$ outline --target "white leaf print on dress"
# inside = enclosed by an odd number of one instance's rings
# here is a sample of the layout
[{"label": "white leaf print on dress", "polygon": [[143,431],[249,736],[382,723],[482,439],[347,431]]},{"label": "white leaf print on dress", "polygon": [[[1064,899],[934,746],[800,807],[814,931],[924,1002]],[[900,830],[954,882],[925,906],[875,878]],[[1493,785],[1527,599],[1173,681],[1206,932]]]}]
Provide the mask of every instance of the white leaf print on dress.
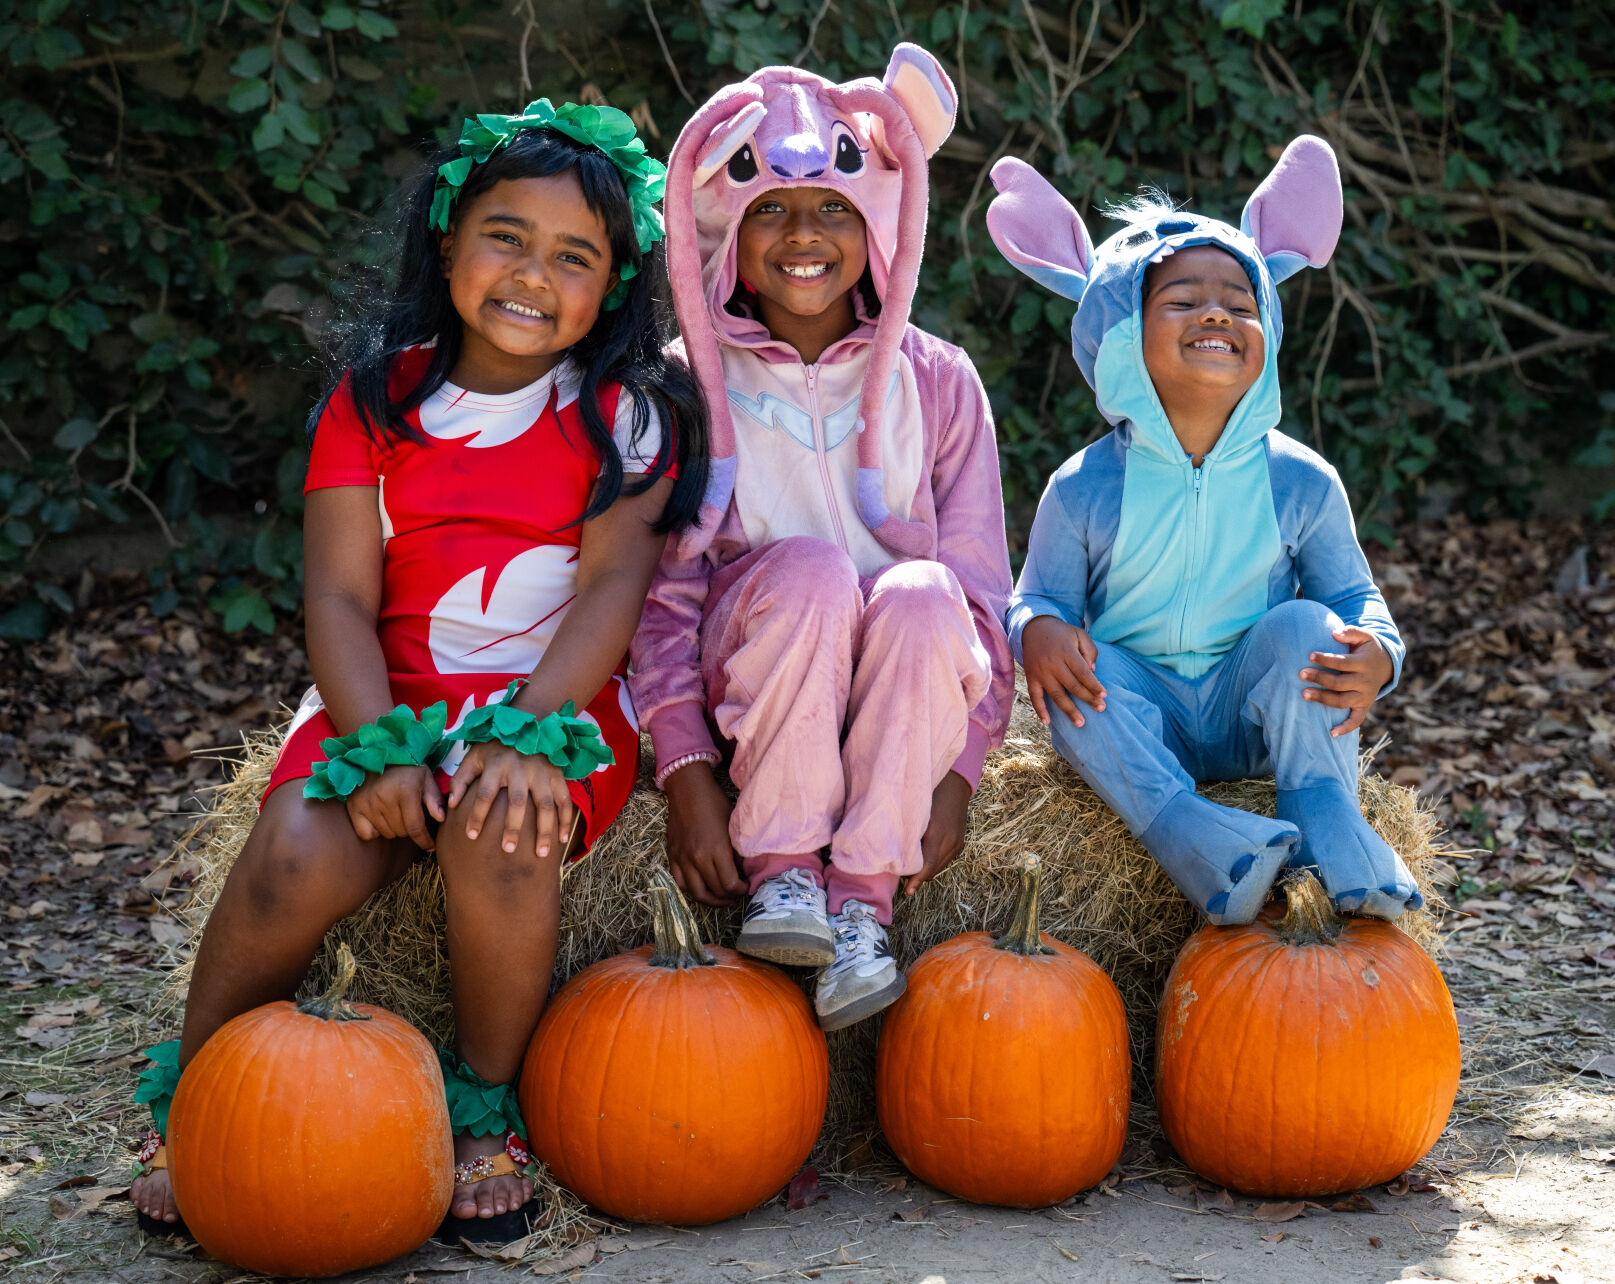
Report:
[{"label": "white leaf print on dress", "polygon": [[501,446],[521,436],[537,422],[545,409],[554,383],[558,409],[564,409],[577,399],[581,377],[571,362],[565,362],[549,375],[513,393],[498,396],[473,394],[447,385],[426,399],[419,408],[421,428],[439,441],[467,438],[466,446],[477,449]]},{"label": "white leaf print on dress", "polygon": [[567,545],[539,545],[514,557],[504,566],[483,607],[486,566],[467,574],[444,594],[431,613],[428,642],[437,672],[447,674],[484,672],[522,674],[530,672],[546,649],[575,594],[577,549]]}]

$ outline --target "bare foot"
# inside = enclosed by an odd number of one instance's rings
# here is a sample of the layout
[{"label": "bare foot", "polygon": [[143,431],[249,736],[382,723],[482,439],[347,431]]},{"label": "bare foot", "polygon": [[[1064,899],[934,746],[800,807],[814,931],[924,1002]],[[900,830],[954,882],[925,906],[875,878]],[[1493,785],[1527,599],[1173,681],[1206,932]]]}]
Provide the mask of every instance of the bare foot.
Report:
[{"label": "bare foot", "polygon": [[[528,1178],[515,1175],[503,1175],[472,1183],[455,1185],[450,1213],[457,1218],[490,1218],[524,1206],[534,1197],[534,1187]],[[479,1157],[503,1153],[503,1137],[494,1135],[479,1137],[461,1135],[454,1138],[455,1162],[462,1163]]]},{"label": "bare foot", "polygon": [[179,1214],[172,1192],[171,1183],[167,1169],[159,1169],[151,1173],[136,1178],[130,1187],[130,1198],[138,1210],[157,1220],[171,1224],[179,1222]]}]

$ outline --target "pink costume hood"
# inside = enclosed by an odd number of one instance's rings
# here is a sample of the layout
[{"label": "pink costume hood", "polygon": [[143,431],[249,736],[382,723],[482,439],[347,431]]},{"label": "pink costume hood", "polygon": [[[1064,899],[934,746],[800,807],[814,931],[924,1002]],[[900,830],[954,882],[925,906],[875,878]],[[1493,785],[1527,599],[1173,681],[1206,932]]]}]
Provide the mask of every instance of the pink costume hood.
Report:
[{"label": "pink costume hood", "polygon": [[736,443],[719,348],[720,337],[746,325],[725,310],[736,281],[735,231],[746,206],[764,191],[789,186],[825,187],[840,191],[864,215],[868,232],[870,271],[882,303],[860,396],[857,490],[861,520],[882,544],[898,556],[923,556],[935,539],[925,523],[902,520],[889,511],[881,489],[881,431],[884,400],[908,321],[922,254],[928,198],[928,159],[953,130],[956,91],[936,59],[918,46],[902,42],[894,51],[882,82],[867,77],[839,85],[795,67],[769,67],[719,91],[687,122],[671,153],[666,188],[669,268],[674,301],[688,359],[704,391],[710,415],[711,470],[700,523],[681,538],[680,555],[695,555],[711,540],[730,502],[735,483]]}]

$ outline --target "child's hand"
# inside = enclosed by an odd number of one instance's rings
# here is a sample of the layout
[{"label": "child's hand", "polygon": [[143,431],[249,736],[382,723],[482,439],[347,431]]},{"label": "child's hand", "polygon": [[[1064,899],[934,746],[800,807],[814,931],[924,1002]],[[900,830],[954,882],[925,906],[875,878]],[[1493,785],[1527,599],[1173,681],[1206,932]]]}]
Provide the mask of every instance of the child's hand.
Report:
[{"label": "child's hand", "polygon": [[904,886],[905,894],[912,895],[927,881],[947,868],[963,849],[967,830],[967,811],[972,792],[969,783],[958,773],[949,771],[934,791],[930,819],[922,838],[923,869],[907,879]]},{"label": "child's hand", "polygon": [[445,816],[442,796],[431,770],[423,766],[389,766],[380,776],[372,775],[347,798],[346,807],[355,832],[361,840],[408,837],[424,851],[435,851],[435,839],[425,823],[427,814],[440,823]]},{"label": "child's hand", "polygon": [[1093,672],[1098,650],[1087,632],[1051,615],[1035,617],[1026,625],[1022,635],[1023,664],[1030,699],[1041,722],[1048,727],[1050,720],[1045,700],[1051,699],[1078,727],[1085,721],[1072,697],[1088,703],[1096,712],[1104,710],[1106,692]]},{"label": "child's hand", "polygon": [[749,891],[747,881],[742,877],[729,835],[730,803],[708,763],[696,762],[681,768],[668,777],[663,786],[668,799],[667,848],[671,871],[679,889],[705,904],[719,906],[743,896]]},{"label": "child's hand", "polygon": [[530,801],[536,813],[535,855],[542,860],[570,836],[575,810],[562,770],[540,755],[525,755],[497,742],[472,744],[452,778],[448,806],[454,808],[475,789],[475,796],[466,824],[466,838],[475,842],[501,790],[507,794],[507,808],[501,846],[505,852],[515,853]]},{"label": "child's hand", "polygon": [[1360,726],[1383,688],[1393,677],[1394,666],[1384,647],[1374,635],[1356,626],[1344,626],[1331,635],[1350,649],[1343,654],[1312,652],[1309,658],[1323,669],[1303,668],[1299,673],[1301,680],[1317,684],[1303,691],[1304,698],[1332,707],[1350,709],[1350,714],[1330,732],[1333,738],[1348,734]]}]

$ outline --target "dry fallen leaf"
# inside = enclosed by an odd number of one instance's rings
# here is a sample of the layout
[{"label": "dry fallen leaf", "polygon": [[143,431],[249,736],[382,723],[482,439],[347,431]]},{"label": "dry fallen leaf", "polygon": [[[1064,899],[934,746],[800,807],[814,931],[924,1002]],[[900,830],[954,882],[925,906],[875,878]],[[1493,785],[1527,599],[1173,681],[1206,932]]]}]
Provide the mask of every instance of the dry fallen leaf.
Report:
[{"label": "dry fallen leaf", "polygon": [[1305,1208],[1305,1202],[1284,1202],[1264,1203],[1257,1208],[1254,1214],[1255,1220],[1280,1223],[1295,1219],[1301,1215]]},{"label": "dry fallen leaf", "polygon": [[829,1197],[819,1186],[817,1168],[809,1166],[802,1169],[790,1182],[787,1193],[787,1209],[798,1210]]},{"label": "dry fallen leaf", "polygon": [[1364,1195],[1357,1193],[1337,1201],[1330,1205],[1331,1211],[1349,1213],[1374,1213],[1378,1211],[1374,1204]]},{"label": "dry fallen leaf", "polygon": [[1219,1213],[1233,1212],[1236,1204],[1227,1189],[1219,1188],[1209,1192],[1196,1189],[1194,1195],[1197,1210],[1206,1213],[1214,1212]]},{"label": "dry fallen leaf", "polygon": [[899,1211],[895,1213],[893,1219],[901,1222],[910,1223],[921,1221],[927,1217],[928,1206],[919,1206],[913,1208]]},{"label": "dry fallen leaf", "polygon": [[596,1241],[592,1239],[575,1246],[561,1256],[541,1261],[533,1266],[530,1273],[539,1276],[548,1276],[557,1275],[592,1263],[596,1254]]}]

